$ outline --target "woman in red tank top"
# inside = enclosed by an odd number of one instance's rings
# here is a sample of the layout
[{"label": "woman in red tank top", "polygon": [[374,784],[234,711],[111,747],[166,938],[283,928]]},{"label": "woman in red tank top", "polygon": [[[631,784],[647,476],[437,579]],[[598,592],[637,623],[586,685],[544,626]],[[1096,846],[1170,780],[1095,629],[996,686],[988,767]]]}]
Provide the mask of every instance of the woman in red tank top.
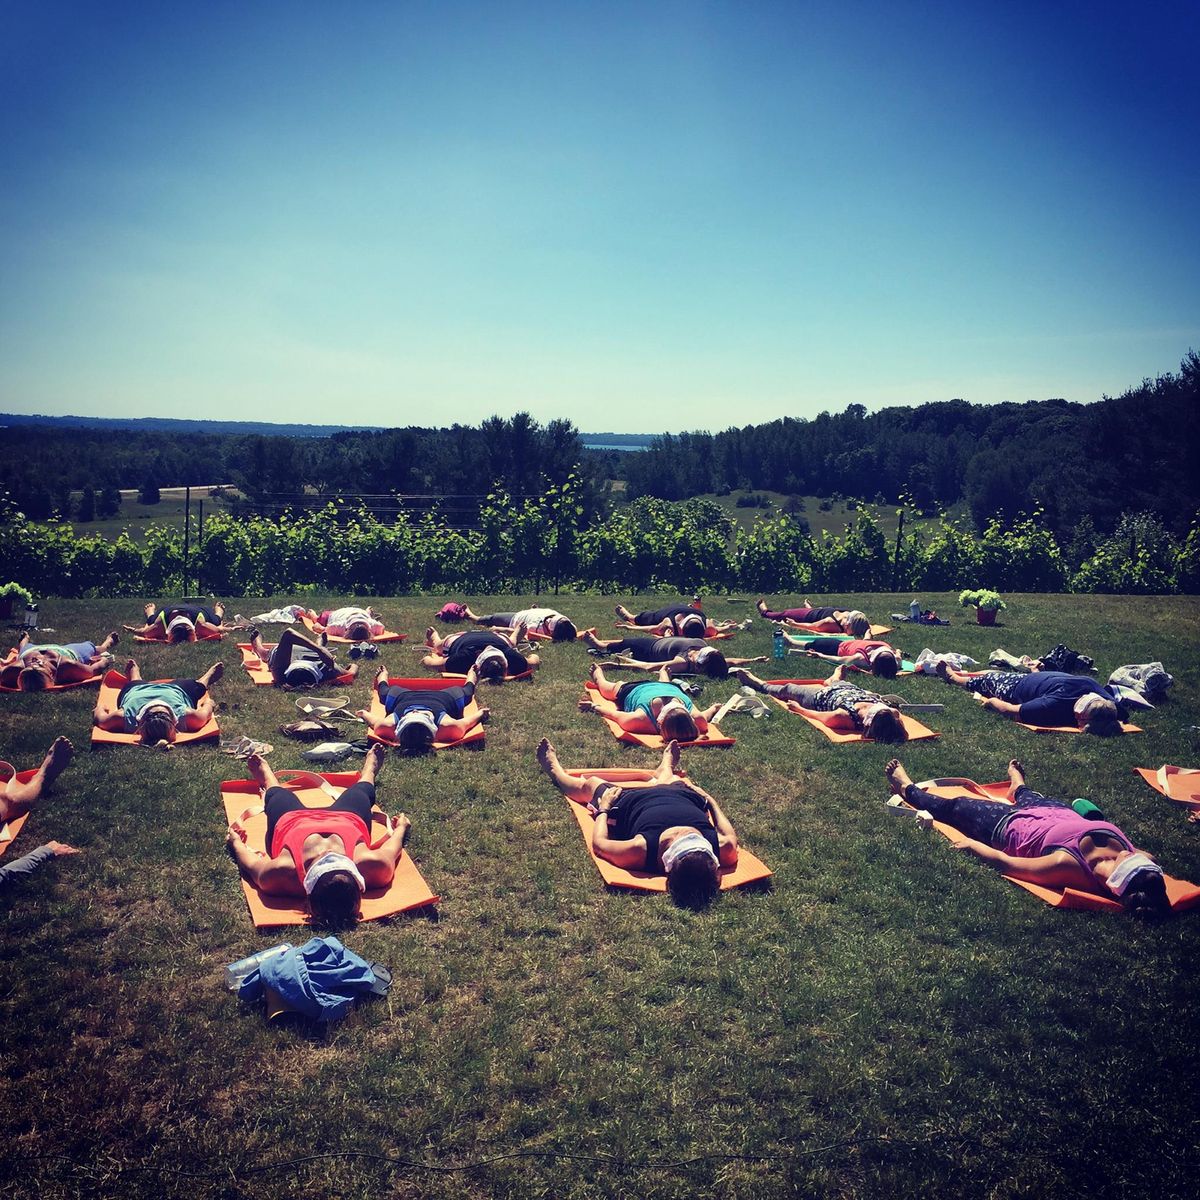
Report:
[{"label": "woman in red tank top", "polygon": [[270,766],[256,754],[246,760],[252,777],[261,787],[268,820],[265,850],[250,849],[245,829],[237,820],[228,827],[227,843],[245,876],[265,895],[306,896],[313,918],[330,928],[352,923],[358,918],[362,894],[368,889],[386,887],[392,879],[411,823],[403,812],[391,822],[389,834],[375,846],[370,843],[371,812],[375,794],[374,781],[387,752],[377,744],[367,755],[358,781],[342,793],[330,807],[307,808],[295,794],[280,786]]}]

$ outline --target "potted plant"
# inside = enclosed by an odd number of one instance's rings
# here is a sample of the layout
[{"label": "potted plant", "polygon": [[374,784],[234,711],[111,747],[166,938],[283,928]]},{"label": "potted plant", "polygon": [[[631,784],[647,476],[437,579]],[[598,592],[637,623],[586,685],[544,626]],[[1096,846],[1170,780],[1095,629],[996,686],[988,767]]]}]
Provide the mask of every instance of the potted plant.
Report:
[{"label": "potted plant", "polygon": [[997,611],[1007,608],[1006,604],[997,592],[986,589],[963,590],[958,598],[961,606],[966,607],[971,606],[975,607],[977,624],[990,626],[995,624]]},{"label": "potted plant", "polygon": [[15,582],[8,582],[0,586],[0,619],[10,619],[19,601],[24,607],[32,603],[33,597],[29,591]]}]

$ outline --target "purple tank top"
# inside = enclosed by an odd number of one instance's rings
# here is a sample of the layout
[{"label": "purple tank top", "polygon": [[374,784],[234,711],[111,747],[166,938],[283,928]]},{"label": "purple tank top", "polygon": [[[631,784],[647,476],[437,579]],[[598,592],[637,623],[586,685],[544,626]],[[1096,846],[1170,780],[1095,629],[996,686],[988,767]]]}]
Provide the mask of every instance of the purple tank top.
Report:
[{"label": "purple tank top", "polygon": [[1134,849],[1124,834],[1116,827],[1108,823],[1089,820],[1081,816],[1068,807],[1050,806],[1030,806],[1018,809],[1008,818],[1003,830],[1000,849],[1011,857],[1036,858],[1060,849],[1070,854],[1086,872],[1092,874],[1078,844],[1084,835],[1100,833],[1105,834],[1117,841],[1126,849]]}]

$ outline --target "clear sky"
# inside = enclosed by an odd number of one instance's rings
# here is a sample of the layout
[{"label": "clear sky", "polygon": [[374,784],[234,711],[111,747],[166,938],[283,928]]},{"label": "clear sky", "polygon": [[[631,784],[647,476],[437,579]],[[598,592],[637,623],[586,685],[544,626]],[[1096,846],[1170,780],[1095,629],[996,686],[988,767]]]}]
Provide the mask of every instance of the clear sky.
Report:
[{"label": "clear sky", "polygon": [[1196,68],[1200,7],[1196,2],[905,3],[514,3],[98,2],[0,1],[0,411],[408,425],[467,423],[524,409],[543,421],[566,416],[583,430],[675,431],[936,400],[1098,399],[1177,367],[1190,346],[1200,349],[1200,96]]}]

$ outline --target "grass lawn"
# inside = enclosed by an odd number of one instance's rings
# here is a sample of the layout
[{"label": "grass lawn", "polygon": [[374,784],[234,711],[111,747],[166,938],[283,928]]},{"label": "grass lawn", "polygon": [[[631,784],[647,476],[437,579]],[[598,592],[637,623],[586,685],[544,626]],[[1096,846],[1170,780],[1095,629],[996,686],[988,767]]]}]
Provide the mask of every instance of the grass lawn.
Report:
[{"label": "grass lawn", "polygon": [[[616,744],[596,718],[575,711],[589,660],[581,646],[552,645],[535,682],[485,690],[493,715],[485,749],[386,764],[378,798],[415,822],[408,850],[442,902],[438,910],[347,932],[349,947],[394,969],[391,996],[361,1007],[327,1036],[266,1020],[223,988],[222,965],[282,939],[252,930],[225,840],[218,784],[244,768],[212,749],[88,751],[91,691],[0,698],[0,758],[31,767],[59,731],[74,739],[78,761],[32,815],[7,861],[53,837],[85,848],[0,891],[1,1195],[534,1197],[1017,1196],[1194,1196],[1196,1187],[1200,911],[1151,928],[1121,916],[1055,911],[884,807],[886,746],[833,746],[795,717],[727,718],[736,747],[685,752],[687,770],[722,802],[744,843],[776,871],[769,890],[725,894],[706,914],[683,912],[663,897],[605,891],[564,802],[537,771],[532,748],[548,733],[566,765],[650,765],[651,754]],[[1043,653],[1062,640],[1097,659],[1103,679],[1117,664],[1162,659],[1177,680],[1171,700],[1126,739],[1036,735],[980,710],[968,696],[921,676],[885,688],[947,707],[926,720],[944,736],[902,751],[911,775],[1001,779],[1010,756],[1025,760],[1031,783],[1051,796],[1088,796],[1175,875],[1200,880],[1200,829],[1133,775],[1133,766],[1197,765],[1198,600],[1013,595],[997,630],[981,630],[950,596],[922,596],[955,625],[895,634],[900,647]],[[305,765],[276,726],[294,715],[293,695],[252,687],[225,642],[226,677],[215,690],[225,731],[270,739],[276,768]],[[137,615],[142,601],[45,601],[42,618],[59,640],[96,635]],[[137,647],[146,678],[200,673],[215,653],[205,646]],[[378,600],[387,624],[416,638],[444,597]],[[610,602],[591,596],[558,600],[578,624],[612,625]],[[768,653],[770,627],[763,621],[723,646],[738,654]],[[907,596],[847,597],[877,619],[908,604]],[[382,656],[400,674],[415,667],[419,652],[396,646]],[[255,613],[287,599],[232,600],[228,610]],[[470,597],[473,608],[518,608],[524,600]],[[712,599],[713,616],[745,615],[749,606]],[[704,703],[730,695],[733,682],[706,683]],[[808,675],[796,657],[764,674]],[[369,667],[350,696],[365,704]]]}]

